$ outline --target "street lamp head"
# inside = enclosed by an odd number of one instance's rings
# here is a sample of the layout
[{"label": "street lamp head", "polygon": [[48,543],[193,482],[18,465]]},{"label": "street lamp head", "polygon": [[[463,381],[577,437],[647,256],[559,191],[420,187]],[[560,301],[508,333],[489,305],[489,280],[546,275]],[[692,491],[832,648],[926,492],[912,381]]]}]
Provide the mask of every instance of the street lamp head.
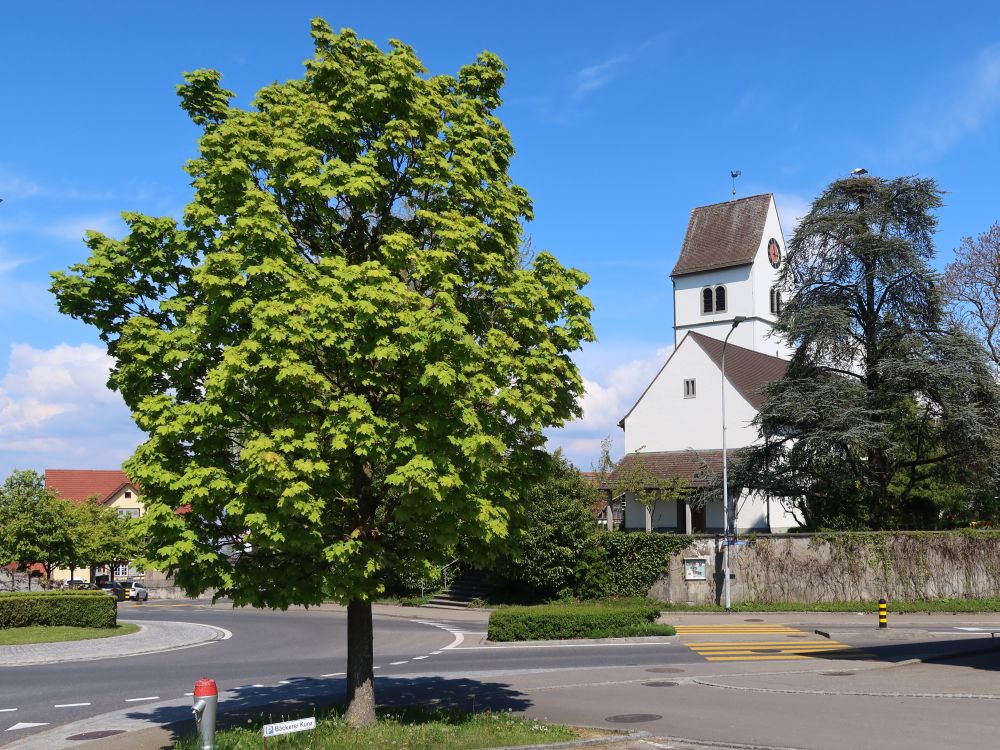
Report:
[{"label": "street lamp head", "polygon": [[741,323],[747,320],[746,316],[735,316],[732,323],[732,327],[735,328]]}]

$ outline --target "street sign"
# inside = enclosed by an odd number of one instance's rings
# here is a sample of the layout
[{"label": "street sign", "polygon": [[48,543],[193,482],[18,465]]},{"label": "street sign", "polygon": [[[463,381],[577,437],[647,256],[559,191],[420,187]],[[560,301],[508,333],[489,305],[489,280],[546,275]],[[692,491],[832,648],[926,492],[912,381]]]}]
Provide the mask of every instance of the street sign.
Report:
[{"label": "street sign", "polygon": [[302,731],[312,730],[316,729],[316,721],[315,717],[311,717],[301,719],[270,724],[263,725],[263,734],[264,738],[285,735]]}]

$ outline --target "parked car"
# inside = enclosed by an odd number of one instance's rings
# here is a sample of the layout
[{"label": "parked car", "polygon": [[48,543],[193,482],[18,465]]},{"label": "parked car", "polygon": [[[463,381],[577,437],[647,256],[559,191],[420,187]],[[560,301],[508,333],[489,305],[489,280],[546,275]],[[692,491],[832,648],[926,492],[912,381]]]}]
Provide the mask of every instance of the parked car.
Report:
[{"label": "parked car", "polygon": [[100,590],[100,587],[93,583],[87,582],[82,582],[73,588],[75,588],[78,590]]},{"label": "parked car", "polygon": [[142,581],[125,581],[125,597],[138,602],[143,602],[148,601],[149,595],[148,590]]},{"label": "parked car", "polygon": [[124,601],[126,597],[125,592],[125,588],[121,582],[116,580],[117,581],[108,581],[98,584],[100,589],[103,590],[110,595],[116,598],[117,601]]}]

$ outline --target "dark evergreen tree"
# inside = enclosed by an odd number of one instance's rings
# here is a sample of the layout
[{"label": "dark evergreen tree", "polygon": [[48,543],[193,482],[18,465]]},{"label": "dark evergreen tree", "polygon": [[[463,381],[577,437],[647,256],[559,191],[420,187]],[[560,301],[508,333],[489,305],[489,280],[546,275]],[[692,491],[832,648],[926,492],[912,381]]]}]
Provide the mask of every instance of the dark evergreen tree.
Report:
[{"label": "dark evergreen tree", "polygon": [[888,180],[869,176],[835,181],[819,196],[791,239],[780,282],[794,293],[780,314],[775,328],[796,350],[785,377],[769,386],[767,402],[756,419],[766,444],[748,452],[738,475],[739,482],[788,498],[809,528],[923,528],[937,526],[941,514],[933,488],[947,484],[952,505],[956,475],[971,494],[989,470],[997,435],[998,393],[983,347],[945,317],[938,276],[931,267],[936,210],[941,204],[941,193],[933,180],[911,177]]}]

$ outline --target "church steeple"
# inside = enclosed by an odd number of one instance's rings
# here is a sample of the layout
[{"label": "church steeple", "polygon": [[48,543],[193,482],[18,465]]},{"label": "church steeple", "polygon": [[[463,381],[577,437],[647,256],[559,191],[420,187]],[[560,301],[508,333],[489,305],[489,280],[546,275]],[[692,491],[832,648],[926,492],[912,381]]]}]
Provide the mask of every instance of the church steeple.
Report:
[{"label": "church steeple", "polygon": [[745,316],[748,321],[733,334],[732,343],[767,354],[782,357],[790,356],[790,349],[769,333],[784,295],[777,287],[778,272],[784,257],[784,241],[772,194],[762,194],[693,209],[679,257],[671,274],[674,290],[674,315],[675,345],[688,330],[721,339],[729,332],[735,315]]}]

